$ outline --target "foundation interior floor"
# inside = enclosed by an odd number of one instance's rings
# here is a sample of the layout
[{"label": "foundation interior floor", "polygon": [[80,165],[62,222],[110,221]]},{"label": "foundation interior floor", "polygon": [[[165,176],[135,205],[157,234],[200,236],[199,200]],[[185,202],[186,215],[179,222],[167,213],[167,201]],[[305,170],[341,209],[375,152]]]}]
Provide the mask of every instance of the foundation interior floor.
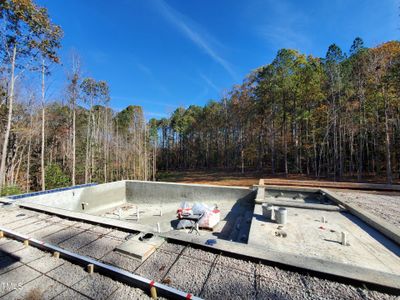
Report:
[{"label": "foundation interior floor", "polygon": [[[252,222],[248,245],[264,248],[266,251],[271,250],[311,257],[325,259],[330,261],[374,269],[400,275],[400,247],[383,236],[360,220],[349,213],[289,207],[287,209],[287,224],[280,225],[273,221],[267,220],[262,214],[262,205],[256,205]],[[342,245],[341,232],[347,233],[347,245]],[[326,223],[321,222],[324,217]]]},{"label": "foundation interior floor", "polygon": [[[124,242],[129,233],[114,229],[66,219],[59,217],[15,207],[3,206],[0,210],[0,226],[13,230],[95,259],[121,268],[128,271],[194,294],[207,299],[322,299],[397,299],[393,296],[353,286],[282,269],[270,265],[238,259],[194,248],[189,245],[166,242],[143,262],[126,255],[113,251],[115,247]],[[8,282],[22,285],[18,290],[2,289],[0,295],[5,299],[14,299],[43,292],[48,299],[68,299],[72,298],[85,299],[147,299],[147,293],[124,285],[107,277],[97,274],[89,275],[80,267],[60,259],[56,262],[49,254],[31,247],[25,247],[22,243],[3,237],[0,241],[1,260],[0,271],[1,282]]]},{"label": "foundation interior floor", "polygon": [[[157,222],[160,226],[161,232],[167,232],[172,230],[176,230],[179,221],[177,218],[177,211],[181,203],[176,202],[170,203],[153,204],[149,203],[137,204],[128,202],[111,209],[97,213],[99,216],[131,222],[148,226],[155,231],[157,230]],[[201,236],[207,236],[211,239],[221,239],[239,242],[247,242],[254,205],[246,201],[219,201],[218,203],[205,201],[203,203],[210,207],[217,207],[220,211],[220,221],[212,230],[204,229],[200,229]],[[139,209],[139,220],[136,216]],[[190,231],[187,228],[186,232]],[[196,204],[192,202],[191,205]],[[183,228],[181,231],[185,231]]]}]

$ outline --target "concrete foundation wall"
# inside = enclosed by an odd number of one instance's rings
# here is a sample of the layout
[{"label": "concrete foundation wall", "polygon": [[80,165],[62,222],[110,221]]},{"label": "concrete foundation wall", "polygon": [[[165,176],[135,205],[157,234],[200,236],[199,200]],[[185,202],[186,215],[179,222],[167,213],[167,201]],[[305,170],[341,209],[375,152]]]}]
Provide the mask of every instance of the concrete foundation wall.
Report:
[{"label": "concrete foundation wall", "polygon": [[77,190],[71,190],[52,193],[40,195],[33,197],[28,198],[24,198],[21,200],[17,200],[16,203],[34,203],[42,205],[47,206],[65,209],[74,211],[79,208],[79,200],[82,193],[84,189],[79,189]]},{"label": "concrete foundation wall", "polygon": [[186,184],[182,184],[158,182],[130,181],[126,181],[126,198],[127,202],[138,203],[158,203],[179,202],[186,201],[190,202],[213,201],[235,201],[241,199],[247,199],[252,200],[255,196],[255,192],[248,188],[232,187],[222,187],[206,185]]},{"label": "concrete foundation wall", "polygon": [[81,203],[83,202],[89,204],[85,208],[84,212],[93,213],[104,210],[123,204],[126,200],[126,181],[118,181],[116,182],[101,184],[96,186],[85,188],[80,195],[79,201],[78,205],[79,205],[78,211],[82,211],[82,207]]},{"label": "concrete foundation wall", "polygon": [[255,196],[255,191],[248,188],[232,187],[223,187],[204,185],[167,183],[157,182],[133,181],[119,181],[78,189],[46,194],[19,200],[16,203],[33,203],[46,206],[78,212],[82,212],[91,214],[101,212],[121,205],[127,202],[155,204],[162,203],[179,203],[183,201],[194,202],[200,202],[205,201],[209,202],[247,200],[252,201]]},{"label": "concrete foundation wall", "polygon": [[[23,203],[34,203],[42,205],[74,211],[91,213],[106,209],[124,203],[126,197],[125,181],[119,181],[78,189],[46,194],[24,199],[17,201]],[[82,202],[85,202],[85,210],[82,209]]]}]

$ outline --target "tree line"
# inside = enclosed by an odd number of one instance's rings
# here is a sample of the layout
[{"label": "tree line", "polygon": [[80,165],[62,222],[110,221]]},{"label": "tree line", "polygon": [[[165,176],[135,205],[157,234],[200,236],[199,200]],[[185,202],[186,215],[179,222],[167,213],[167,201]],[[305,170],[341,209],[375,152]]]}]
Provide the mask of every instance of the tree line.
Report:
[{"label": "tree line", "polygon": [[219,100],[211,100],[203,107],[198,106],[180,107],[173,112],[170,117],[151,121],[159,130],[158,168],[162,170],[223,168],[241,170],[258,170],[270,174],[304,174],[315,177],[328,177],[338,181],[351,175],[361,181],[367,175],[384,176],[389,184],[400,174],[400,45],[399,41],[390,41],[372,48],[365,47],[362,38],[356,38],[347,54],[335,44],[330,45],[324,58],[304,54],[292,49],[281,49],[271,63],[260,67],[250,73],[240,85],[236,85]]},{"label": "tree line", "polygon": [[58,52],[60,48],[63,34],[61,27],[51,22],[47,10],[30,0],[7,0],[0,2],[0,131],[1,162],[0,167],[0,190],[2,195],[48,189],[64,186],[94,182],[105,182],[123,179],[139,179],[144,180],[155,179],[156,161],[154,146],[156,142],[155,132],[150,130],[141,107],[132,105],[119,112],[114,111],[109,105],[110,99],[110,90],[106,81],[82,76],[79,57],[76,53],[71,56],[71,66],[66,79],[66,86],[63,97],[57,101],[49,101],[47,94],[51,72],[60,62]]}]

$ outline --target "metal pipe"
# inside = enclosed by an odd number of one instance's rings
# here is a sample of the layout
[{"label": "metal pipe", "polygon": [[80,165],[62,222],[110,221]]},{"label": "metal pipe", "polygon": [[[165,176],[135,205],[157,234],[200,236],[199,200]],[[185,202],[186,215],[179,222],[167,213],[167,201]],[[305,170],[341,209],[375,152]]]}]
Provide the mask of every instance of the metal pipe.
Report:
[{"label": "metal pipe", "polygon": [[123,282],[139,288],[145,291],[149,291],[149,287],[154,286],[162,297],[176,299],[187,299],[200,300],[202,299],[193,295],[165,285],[121,269],[98,261],[89,257],[81,255],[75,253],[56,246],[27,236],[0,226],[0,231],[3,231],[6,237],[9,237],[21,241],[28,240],[30,245],[43,250],[51,252],[59,252],[60,257],[87,267],[90,263],[100,273],[104,274]]}]

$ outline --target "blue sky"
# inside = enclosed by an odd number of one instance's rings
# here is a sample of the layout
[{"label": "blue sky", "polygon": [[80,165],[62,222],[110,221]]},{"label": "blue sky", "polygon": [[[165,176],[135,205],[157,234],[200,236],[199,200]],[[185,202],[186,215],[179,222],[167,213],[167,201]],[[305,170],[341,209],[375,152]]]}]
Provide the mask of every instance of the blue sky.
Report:
[{"label": "blue sky", "polygon": [[[63,65],[53,70],[52,88],[58,91],[65,87],[65,78],[72,50],[76,50],[81,57],[83,74],[109,83],[112,97],[111,106],[118,111],[131,104],[143,106],[147,118],[168,116],[177,106],[204,105],[211,99],[219,99],[225,90],[238,83],[253,69],[271,62],[279,48],[293,48],[305,53],[323,57],[329,45],[334,42],[347,52],[355,36],[362,36],[367,46],[373,46],[389,40],[399,39],[400,27],[399,0],[315,0],[311,1],[267,0],[169,0],[70,0],[66,1],[38,0],[39,4],[48,8],[52,20],[64,29],[63,47],[60,52]],[[62,93],[54,92],[51,97],[58,97]]]}]

